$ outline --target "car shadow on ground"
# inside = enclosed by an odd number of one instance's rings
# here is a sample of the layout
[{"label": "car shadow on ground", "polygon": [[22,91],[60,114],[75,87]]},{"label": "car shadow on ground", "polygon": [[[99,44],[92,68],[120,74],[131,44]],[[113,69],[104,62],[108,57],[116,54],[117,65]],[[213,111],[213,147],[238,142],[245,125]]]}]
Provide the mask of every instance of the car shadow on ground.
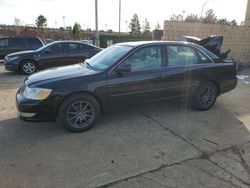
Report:
[{"label": "car shadow on ground", "polygon": [[209,151],[216,149],[220,149],[249,141],[249,132],[245,125],[236,118],[233,112],[226,108],[219,101],[210,111],[196,111],[181,101],[169,101],[171,102],[161,103],[125,110],[121,110],[117,112],[107,113],[103,115],[92,129],[83,133],[75,134],[68,132],[61,127],[59,123],[41,123],[23,122],[17,118],[7,119],[0,122],[0,143],[8,142],[10,140],[27,143],[35,141],[41,141],[54,138],[63,139],[66,137],[87,137],[91,139],[91,136],[96,135],[93,137],[107,137],[111,135],[127,134],[132,135],[136,132],[139,133],[147,132],[148,126],[152,126],[158,129],[159,127],[175,135],[190,141],[198,147],[204,150]]},{"label": "car shadow on ground", "polygon": [[[25,78],[27,76],[22,74],[21,73],[8,71],[1,71],[0,74],[0,78],[5,78],[6,77],[11,80],[13,78],[13,80],[17,78],[15,77],[16,78],[12,77],[12,76],[16,76]],[[9,77],[10,75],[10,79]]]},{"label": "car shadow on ground", "polygon": [[26,75],[23,75],[19,73],[4,71],[0,71],[0,90],[7,89],[16,89],[20,87],[24,81],[24,80],[26,77]]}]

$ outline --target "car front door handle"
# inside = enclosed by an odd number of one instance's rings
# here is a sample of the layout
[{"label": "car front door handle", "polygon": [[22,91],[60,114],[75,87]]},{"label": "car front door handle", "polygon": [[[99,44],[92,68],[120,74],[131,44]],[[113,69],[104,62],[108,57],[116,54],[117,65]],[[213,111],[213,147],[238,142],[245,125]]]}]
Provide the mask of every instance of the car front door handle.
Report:
[{"label": "car front door handle", "polygon": [[161,75],[156,75],[155,78],[157,79],[161,79],[165,76]]}]

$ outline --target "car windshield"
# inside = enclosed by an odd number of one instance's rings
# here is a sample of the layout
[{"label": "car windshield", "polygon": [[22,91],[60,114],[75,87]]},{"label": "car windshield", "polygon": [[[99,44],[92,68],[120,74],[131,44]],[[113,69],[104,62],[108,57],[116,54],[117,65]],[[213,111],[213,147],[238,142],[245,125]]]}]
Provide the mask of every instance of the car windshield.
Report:
[{"label": "car windshield", "polygon": [[87,63],[94,69],[100,70],[104,70],[110,67],[111,66],[121,58],[129,51],[134,47],[129,46],[119,45],[115,45],[108,48],[107,48],[100,52],[96,55],[91,58],[92,59],[87,60]]}]

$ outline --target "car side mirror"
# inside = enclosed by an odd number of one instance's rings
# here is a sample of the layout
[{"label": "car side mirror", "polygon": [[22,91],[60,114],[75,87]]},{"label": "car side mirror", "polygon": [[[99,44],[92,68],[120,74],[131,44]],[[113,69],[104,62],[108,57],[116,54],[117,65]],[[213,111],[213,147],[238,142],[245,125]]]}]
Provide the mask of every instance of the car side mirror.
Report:
[{"label": "car side mirror", "polygon": [[118,73],[127,72],[131,72],[131,65],[129,64],[121,64],[116,67],[116,72]]}]

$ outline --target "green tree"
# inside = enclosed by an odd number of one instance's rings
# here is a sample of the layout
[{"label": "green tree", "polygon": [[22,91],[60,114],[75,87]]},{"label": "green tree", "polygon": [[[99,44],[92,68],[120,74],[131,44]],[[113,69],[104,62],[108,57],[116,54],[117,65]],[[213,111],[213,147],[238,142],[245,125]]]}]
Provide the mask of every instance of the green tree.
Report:
[{"label": "green tree", "polygon": [[206,11],[205,16],[202,21],[205,23],[210,23],[212,24],[216,23],[217,19],[217,17],[214,13],[212,9],[210,9]]},{"label": "green tree", "polygon": [[79,23],[75,22],[75,24],[74,24],[72,32],[74,37],[79,37],[81,31],[81,27]]},{"label": "green tree", "polygon": [[200,19],[199,21],[198,15],[194,14],[189,14],[191,15],[187,15],[185,19],[185,22],[192,23],[200,22]]},{"label": "green tree", "polygon": [[176,14],[172,14],[170,18],[170,21],[183,21],[183,16],[181,14],[177,15]]},{"label": "green tree", "polygon": [[150,25],[149,21],[146,19],[143,21],[142,29],[144,34],[145,34],[149,33],[151,28]]},{"label": "green tree", "polygon": [[235,19],[231,21],[230,24],[230,25],[235,26],[239,25],[238,24],[236,20]]},{"label": "green tree", "polygon": [[225,19],[221,19],[217,20],[217,22],[216,23],[224,25],[229,25],[234,26],[238,25],[236,20],[234,20],[230,21],[224,18]]},{"label": "green tree", "polygon": [[129,28],[131,31],[129,32],[136,34],[141,33],[141,28],[139,19],[137,14],[134,14],[132,19],[131,20],[130,25],[129,23]]},{"label": "green tree", "polygon": [[43,31],[44,29],[47,25],[46,21],[47,23],[47,19],[42,15],[39,15],[36,20],[36,26]]},{"label": "green tree", "polygon": [[230,25],[230,22],[226,19],[218,19],[216,23],[224,25]]}]

